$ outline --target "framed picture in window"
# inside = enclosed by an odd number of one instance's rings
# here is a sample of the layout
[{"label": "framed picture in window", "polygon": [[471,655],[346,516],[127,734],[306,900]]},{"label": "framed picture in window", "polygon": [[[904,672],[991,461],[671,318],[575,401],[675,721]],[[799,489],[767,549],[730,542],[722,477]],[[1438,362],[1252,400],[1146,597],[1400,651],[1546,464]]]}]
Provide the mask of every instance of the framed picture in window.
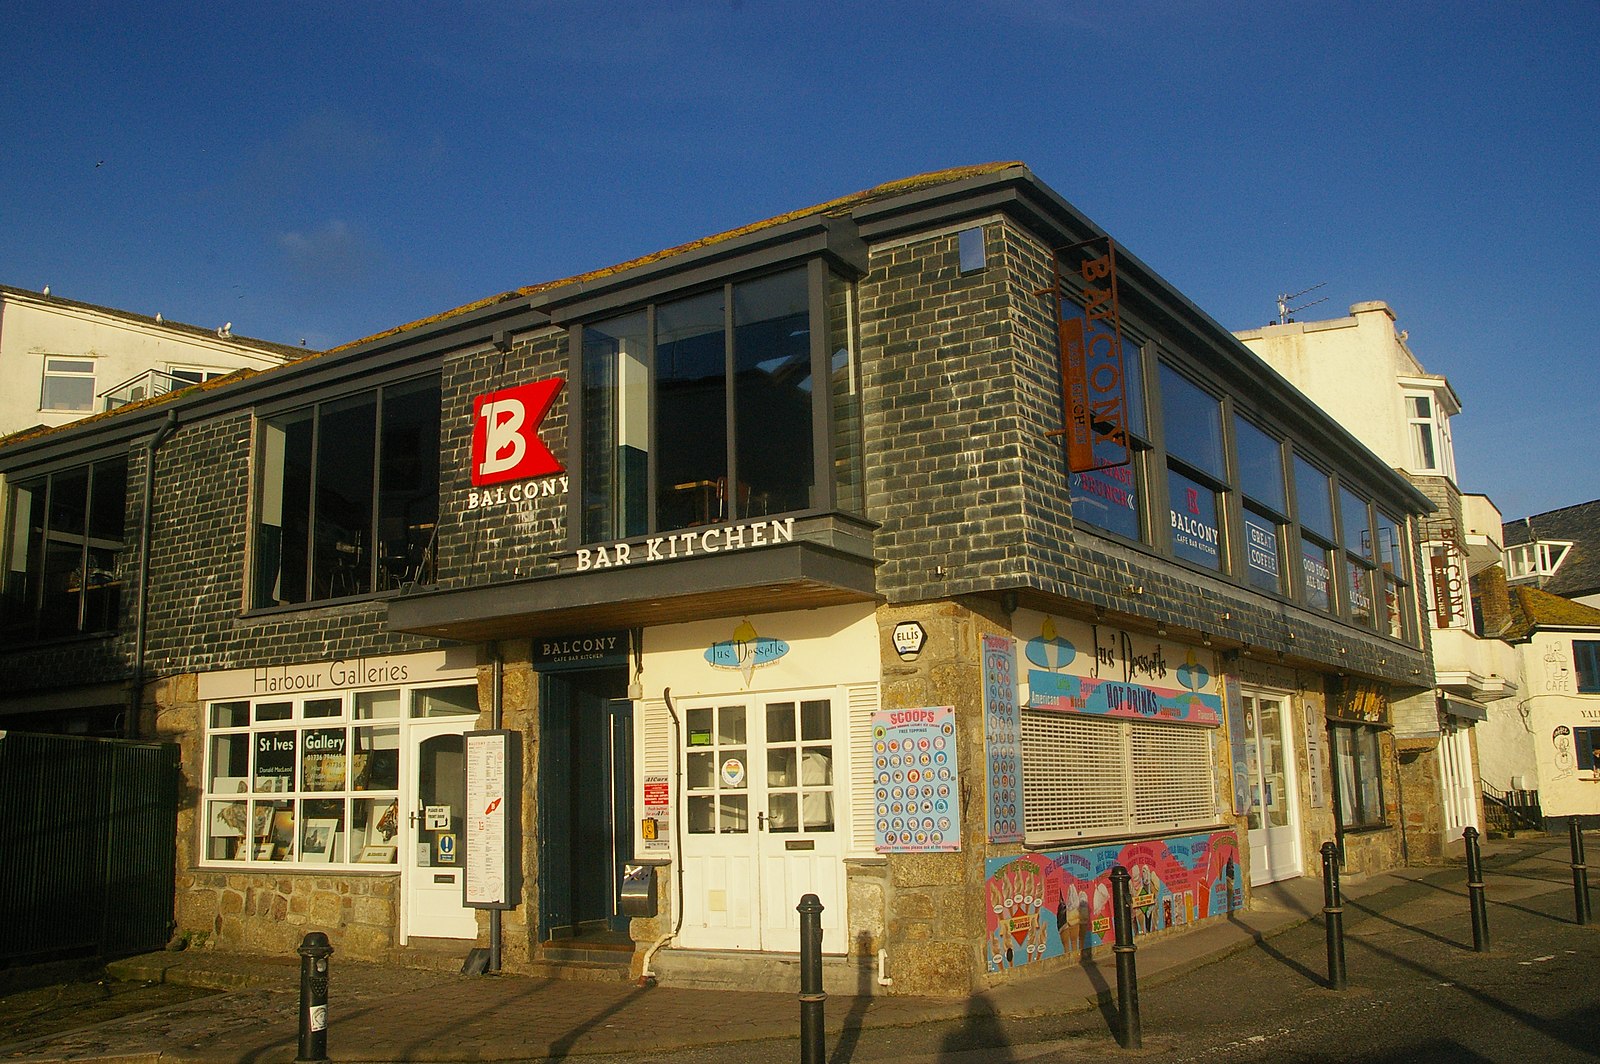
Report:
[{"label": "framed picture in window", "polygon": [[274,859],[276,845],[270,840],[261,840],[256,843],[255,852],[255,859],[258,861],[270,861]]},{"label": "framed picture in window", "polygon": [[218,776],[213,779],[209,794],[216,796],[245,794],[249,792],[249,777]]},{"label": "framed picture in window", "polygon": [[373,843],[363,847],[357,858],[357,863],[394,864],[397,853],[397,845],[392,843],[385,844]]},{"label": "framed picture in window", "polygon": [[301,842],[302,860],[315,862],[331,862],[336,849],[339,821],[335,818],[307,819]]}]

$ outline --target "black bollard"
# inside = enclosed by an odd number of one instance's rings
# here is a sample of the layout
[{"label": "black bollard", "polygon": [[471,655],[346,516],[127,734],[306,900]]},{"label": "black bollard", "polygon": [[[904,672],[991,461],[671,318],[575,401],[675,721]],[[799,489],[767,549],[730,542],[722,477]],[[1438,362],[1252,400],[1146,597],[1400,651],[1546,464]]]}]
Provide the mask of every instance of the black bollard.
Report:
[{"label": "black bollard", "polygon": [[1580,925],[1589,924],[1592,915],[1591,910],[1583,838],[1579,817],[1575,815],[1569,818],[1569,826],[1572,860],[1571,864],[1573,877],[1576,923]]},{"label": "black bollard", "polygon": [[826,1057],[824,1029],[824,1005],[826,997],[822,984],[822,931],[820,918],[824,908],[816,894],[807,893],[796,908],[800,915],[800,1064],[824,1064]]},{"label": "black bollard", "polygon": [[296,1064],[320,1064],[329,1060],[327,1052],[327,1012],[329,981],[329,957],[334,952],[325,933],[311,932],[305,935],[298,951],[302,959],[300,991],[299,1044]]},{"label": "black bollard", "polygon": [[1331,989],[1341,990],[1347,987],[1342,922],[1343,909],[1340,888],[1336,843],[1329,841],[1321,846],[1325,901],[1324,909],[1327,955],[1328,981]]},{"label": "black bollard", "polygon": [[1130,872],[1120,864],[1114,867],[1110,875],[1113,887],[1114,954],[1116,963],[1119,1026],[1118,1040],[1123,1049],[1138,1049],[1142,1044],[1140,1025],[1130,882]]},{"label": "black bollard", "polygon": [[1464,831],[1466,851],[1467,872],[1474,946],[1475,951],[1484,952],[1489,949],[1489,937],[1485,893],[1481,860],[1478,845],[1479,832],[1476,828],[1468,826]]}]

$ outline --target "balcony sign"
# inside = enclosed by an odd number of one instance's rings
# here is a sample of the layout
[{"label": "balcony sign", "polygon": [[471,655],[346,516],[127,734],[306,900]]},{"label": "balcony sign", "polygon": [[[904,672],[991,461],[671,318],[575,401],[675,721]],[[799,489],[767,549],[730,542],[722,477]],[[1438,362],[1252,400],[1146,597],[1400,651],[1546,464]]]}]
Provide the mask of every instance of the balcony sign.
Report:
[{"label": "balcony sign", "polygon": [[554,402],[564,382],[561,378],[553,378],[479,396],[474,400],[471,478],[474,487],[562,474],[566,470],[539,438],[538,430]]}]

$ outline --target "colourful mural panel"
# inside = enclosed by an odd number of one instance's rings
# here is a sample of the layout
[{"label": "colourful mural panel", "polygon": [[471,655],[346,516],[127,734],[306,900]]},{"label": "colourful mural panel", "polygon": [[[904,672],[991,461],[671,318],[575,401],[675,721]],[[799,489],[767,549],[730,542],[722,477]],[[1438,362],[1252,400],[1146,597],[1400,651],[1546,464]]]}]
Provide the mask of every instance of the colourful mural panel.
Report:
[{"label": "colourful mural panel", "polygon": [[1175,838],[1108,844],[990,859],[986,863],[985,897],[989,970],[998,971],[1049,957],[1078,955],[1085,949],[1112,942],[1112,869],[1120,864],[1129,870],[1135,935],[1189,924],[1241,908],[1243,901],[1243,881],[1237,833],[1230,829]]}]

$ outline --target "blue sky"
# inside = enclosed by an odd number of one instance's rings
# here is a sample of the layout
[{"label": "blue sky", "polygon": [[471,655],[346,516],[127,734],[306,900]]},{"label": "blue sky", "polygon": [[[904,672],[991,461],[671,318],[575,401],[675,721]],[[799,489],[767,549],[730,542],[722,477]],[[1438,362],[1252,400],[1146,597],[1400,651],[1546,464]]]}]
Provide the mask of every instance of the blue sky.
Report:
[{"label": "blue sky", "polygon": [[1600,497],[1592,416],[1600,235],[1600,3],[1314,4],[972,1],[853,3],[702,0],[650,3],[87,3],[14,0],[6,13],[7,57],[0,78],[0,282],[207,326],[278,341],[329,347],[520,285],[560,278],[924,170],[1017,158],[1228,328],[1258,327],[1276,315],[1275,295],[1322,284],[1301,320],[1342,316],[1353,301],[1387,300],[1428,371],[1449,376],[1466,408],[1454,424],[1461,487],[1490,494],[1508,518]]}]

